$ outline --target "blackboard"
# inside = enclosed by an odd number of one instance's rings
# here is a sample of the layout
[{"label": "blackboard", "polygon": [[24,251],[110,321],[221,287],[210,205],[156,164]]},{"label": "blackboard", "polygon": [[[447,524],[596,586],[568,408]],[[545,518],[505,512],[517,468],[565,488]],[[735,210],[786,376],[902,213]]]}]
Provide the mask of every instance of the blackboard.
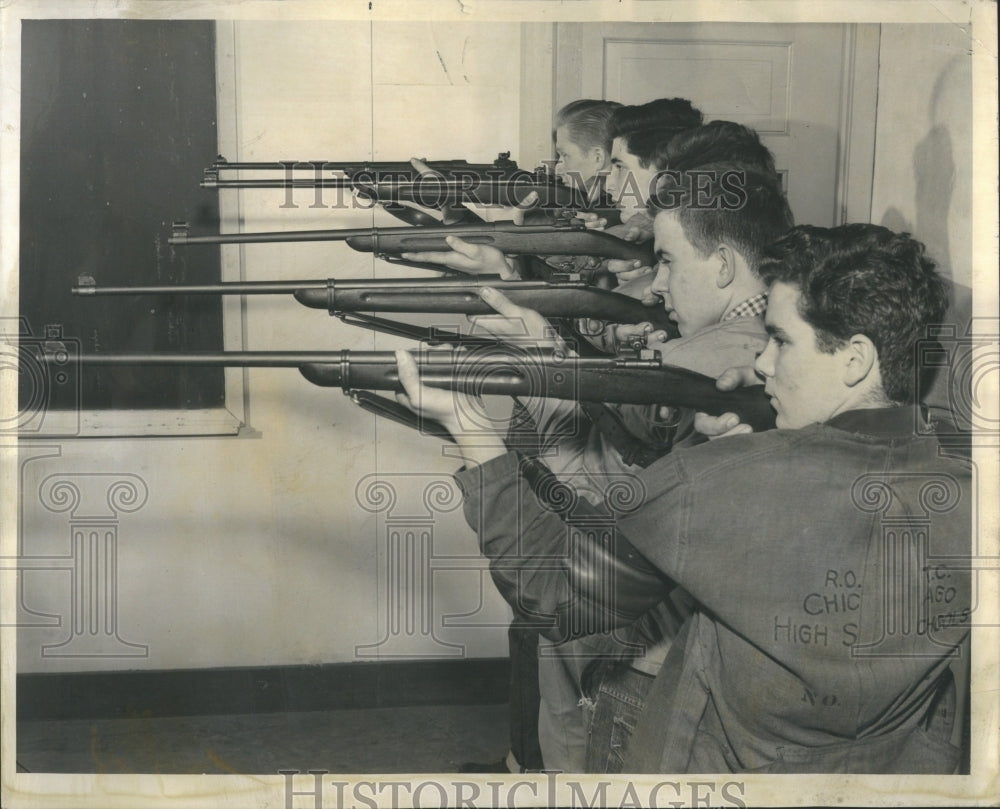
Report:
[{"label": "blackboard", "polygon": [[[216,297],[75,297],[69,292],[82,273],[105,285],[212,283],[221,279],[218,247],[186,251],[166,244],[172,221],[182,218],[208,230],[219,229],[217,193],[199,187],[202,171],[216,155],[215,26],[211,21],[104,20],[27,20],[22,28],[20,255],[20,316],[34,338],[59,333],[82,353],[156,353],[222,350],[222,302]],[[223,372],[218,368],[86,367],[79,368],[78,385],[51,385],[47,406],[53,409],[212,408],[224,404]],[[37,394],[22,371],[21,406]]]}]

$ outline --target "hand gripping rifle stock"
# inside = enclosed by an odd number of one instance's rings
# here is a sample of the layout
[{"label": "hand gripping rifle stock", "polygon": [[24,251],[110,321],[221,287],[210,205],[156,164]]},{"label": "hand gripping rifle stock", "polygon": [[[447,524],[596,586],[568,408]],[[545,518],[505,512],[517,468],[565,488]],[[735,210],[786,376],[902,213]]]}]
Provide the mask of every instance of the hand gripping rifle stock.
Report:
[{"label": "hand gripping rifle stock", "polygon": [[[761,385],[729,391],[718,391],[712,378],[681,368],[661,365],[657,352],[602,358],[577,358],[554,352],[507,344],[501,348],[446,349],[414,352],[420,378],[425,385],[475,395],[503,395],[612,403],[653,404],[690,408],[716,415],[732,411],[758,431],[774,427],[774,412]],[[79,356],[80,365],[147,366],[297,367],[306,380],[321,387],[338,387],[348,394],[356,390],[402,391],[394,352],[338,351],[276,351],[200,353],[92,354]],[[42,345],[40,360],[60,361],[66,350],[50,340]]]}]

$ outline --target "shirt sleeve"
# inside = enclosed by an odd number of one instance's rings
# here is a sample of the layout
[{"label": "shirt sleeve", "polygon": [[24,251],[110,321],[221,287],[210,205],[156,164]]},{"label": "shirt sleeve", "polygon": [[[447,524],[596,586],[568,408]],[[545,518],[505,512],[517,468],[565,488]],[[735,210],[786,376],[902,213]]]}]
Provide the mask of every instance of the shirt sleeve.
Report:
[{"label": "shirt sleeve", "polygon": [[487,463],[458,473],[455,478],[464,495],[465,518],[476,532],[484,555],[490,560],[491,574],[500,592],[518,614],[550,623],[544,633],[555,641],[630,625],[667,595],[673,585],[624,538],[617,529],[617,512],[639,506],[642,493],[611,487],[606,497],[606,508],[594,507],[537,461],[509,453]]}]

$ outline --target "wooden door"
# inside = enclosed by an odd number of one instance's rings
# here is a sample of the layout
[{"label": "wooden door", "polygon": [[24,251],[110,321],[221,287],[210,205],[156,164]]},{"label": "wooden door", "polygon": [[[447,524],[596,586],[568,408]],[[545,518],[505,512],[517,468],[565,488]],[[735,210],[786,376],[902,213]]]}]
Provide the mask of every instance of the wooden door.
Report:
[{"label": "wooden door", "polygon": [[797,222],[828,226],[848,221],[868,221],[870,216],[877,71],[878,25],[803,24],[799,25],[738,24],[598,23],[556,25],[554,106],[582,97],[605,98],[636,105],[660,97],[686,97],[705,113],[705,120],[726,119],[752,126],[775,155]]}]

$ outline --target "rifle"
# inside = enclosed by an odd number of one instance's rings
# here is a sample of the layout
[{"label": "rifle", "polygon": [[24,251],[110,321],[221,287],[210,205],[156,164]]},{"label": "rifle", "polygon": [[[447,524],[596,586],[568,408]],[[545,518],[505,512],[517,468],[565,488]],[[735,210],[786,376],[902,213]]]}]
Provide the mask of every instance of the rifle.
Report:
[{"label": "rifle", "polygon": [[[294,171],[311,170],[316,177],[321,177],[324,172],[336,172],[350,178],[361,176],[370,179],[378,178],[387,175],[399,178],[420,176],[410,161],[366,161],[295,160],[265,161],[261,162],[229,161],[222,155],[218,155],[210,166],[204,170],[205,180],[210,184],[219,180],[219,173],[227,171],[282,171],[289,179]],[[420,160],[434,172],[446,176],[457,172],[465,176],[472,174],[502,178],[518,170],[517,162],[510,159],[511,152],[500,152],[492,163],[470,163],[464,159],[432,161]]]},{"label": "rifle", "polygon": [[[773,428],[775,415],[761,385],[726,391],[717,390],[714,379],[682,368],[661,365],[658,352],[650,351],[604,358],[578,358],[555,352],[508,344],[501,351],[492,345],[484,348],[419,351],[415,355],[420,380],[426,385],[474,395],[502,395],[550,398],[574,401],[669,405],[694,409],[716,415],[732,411],[757,431]],[[296,367],[312,385],[341,388],[348,395],[357,390],[402,391],[394,352],[340,351],[274,351],[167,354],[101,354],[79,355],[81,365],[148,366]],[[44,362],[65,361],[65,350],[57,341],[48,341],[33,347]]]},{"label": "rifle", "polygon": [[[292,190],[297,189],[316,189],[314,205],[323,208],[322,189],[349,190],[373,205],[406,202],[437,209],[448,209],[463,204],[490,205],[551,212],[567,209],[593,211],[613,225],[620,220],[620,210],[607,206],[600,194],[585,194],[564,184],[541,169],[531,172],[518,169],[502,176],[481,175],[474,171],[466,173],[456,170],[451,177],[432,175],[368,177],[360,173],[349,177],[301,177],[220,179],[214,174],[207,175],[200,184],[203,188],[224,189],[256,189],[279,188],[286,190],[286,200],[282,207],[297,207],[292,201]],[[529,204],[524,200],[533,192],[537,195],[537,202]],[[346,202],[339,197],[335,208]]]},{"label": "rifle", "polygon": [[549,318],[586,318],[624,324],[649,322],[655,327],[676,335],[676,325],[661,307],[643,305],[639,300],[622,294],[597,288],[576,280],[534,281],[505,281],[494,274],[468,278],[314,280],[231,282],[203,285],[151,286],[98,286],[91,276],[80,276],[71,294],[83,296],[116,295],[235,294],[292,294],[298,302],[310,308],[325,309],[332,315],[340,317],[347,313],[370,312],[449,313],[470,315],[495,314],[495,310],[482,300],[480,293],[483,288],[496,287],[516,304],[532,309]]},{"label": "rifle", "polygon": [[581,255],[624,260],[641,260],[644,266],[655,266],[655,259],[651,243],[629,242],[598,230],[589,230],[581,223],[563,222],[517,225],[510,222],[408,227],[232,233],[189,236],[187,222],[175,222],[168,243],[174,245],[266,243],[277,242],[343,241],[355,250],[374,253],[380,257],[398,255],[404,252],[447,251],[451,249],[445,241],[447,236],[456,236],[470,243],[495,247],[505,254],[524,255]]}]

